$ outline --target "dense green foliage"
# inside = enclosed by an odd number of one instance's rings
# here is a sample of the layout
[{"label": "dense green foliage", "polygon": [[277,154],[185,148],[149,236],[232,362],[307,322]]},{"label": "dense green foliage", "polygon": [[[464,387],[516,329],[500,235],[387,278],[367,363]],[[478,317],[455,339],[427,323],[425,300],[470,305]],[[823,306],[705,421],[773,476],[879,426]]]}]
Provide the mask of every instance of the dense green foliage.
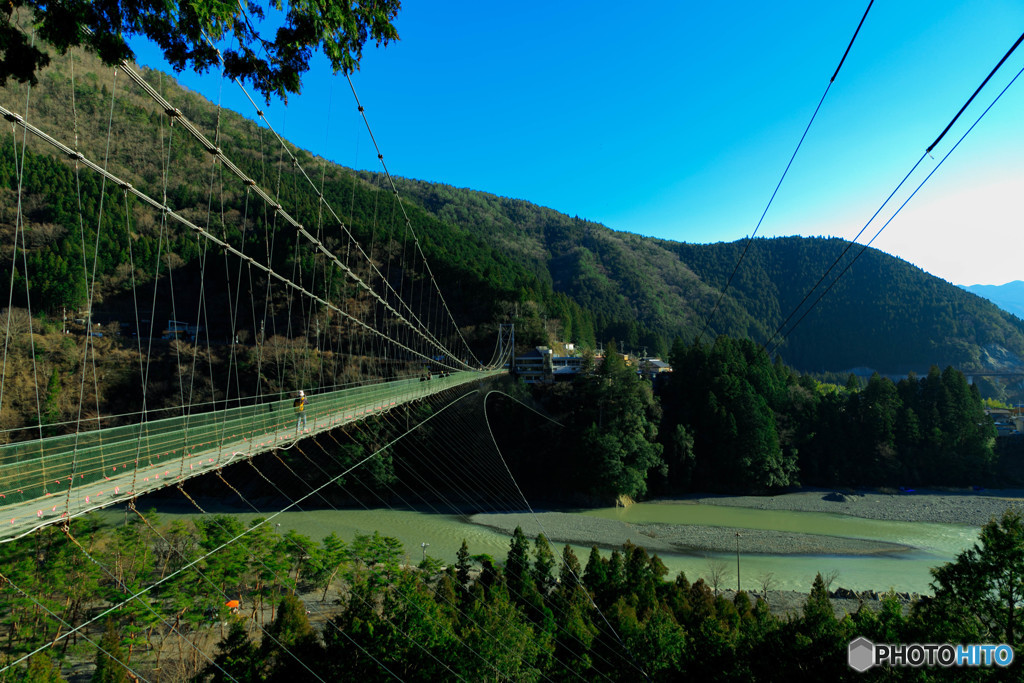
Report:
[{"label": "dense green foliage", "polygon": [[[0,189],[5,199],[0,228],[9,239],[1,279],[14,282],[14,304],[58,316],[64,306],[75,312],[93,302],[94,317],[112,317],[147,332],[151,312],[157,321],[185,312],[185,320],[195,320],[200,294],[195,277],[228,284],[202,292],[203,320],[214,326],[211,334],[228,336],[227,324],[255,339],[260,330],[305,330],[305,306],[288,306],[287,291],[275,291],[260,270],[245,269],[225,258],[206,258],[211,246],[171,221],[161,221],[94,173],[77,171],[42,148],[26,150],[20,212],[26,224],[15,254],[9,253],[14,242],[18,183],[15,161],[10,154],[0,155]],[[155,105],[133,93],[120,98],[120,109],[153,133],[113,155],[113,170],[137,179],[134,186],[156,197],[167,194],[169,204],[184,215],[206,215],[206,229],[316,294],[342,304],[357,296],[354,288],[341,277],[327,277],[324,257],[290,238],[294,230],[255,205],[239,181],[213,183],[215,170],[206,159],[190,155],[195,141],[185,141],[173,174],[166,179],[157,163],[161,152],[155,147],[167,122],[153,110]],[[324,238],[346,263],[359,244],[376,259],[391,254],[397,262],[388,269],[392,287],[416,303],[428,276],[416,262],[409,232],[398,224],[392,195],[383,192],[378,177],[333,167],[324,180],[323,197],[344,214],[345,232],[325,223],[316,192],[290,179],[289,213]],[[411,225],[436,275],[451,286],[448,300],[463,317],[486,323],[502,315],[510,304],[541,288],[534,277],[478,238],[413,206],[407,208]],[[253,124],[225,112],[218,123],[222,136],[235,135],[238,166],[267,187],[278,170],[266,168],[260,161],[267,152]],[[132,311],[131,293],[137,288],[149,293],[157,285],[155,308],[138,313]],[[57,94],[41,88],[36,95],[57,126],[59,112],[49,108]],[[76,85],[77,95],[86,100],[101,93],[85,76]],[[366,265],[351,257],[356,274],[372,281]],[[546,290],[555,308],[578,309]],[[244,272],[247,297],[237,297],[236,290]],[[188,111],[191,116],[216,118],[212,110]],[[205,207],[216,197],[220,212],[210,215]],[[310,155],[294,150],[304,164],[313,162]],[[264,298],[270,298],[271,311],[264,312]],[[57,72],[45,79],[56,87]],[[206,177],[205,187],[194,180]]]},{"label": "dense green foliage", "polygon": [[997,642],[1011,644],[1016,648],[1024,639],[1022,620],[1024,616],[1024,522],[1020,510],[1008,510],[998,522],[994,520],[983,527],[978,544],[960,554],[955,561],[932,570],[935,598],[923,604],[924,612],[944,626],[943,637],[951,642]]},{"label": "dense green foliage", "polygon": [[[700,280],[676,255],[658,245],[656,241],[631,234],[611,231],[602,225],[519,200],[438,184],[400,179],[399,189],[436,215],[463,226],[528,267],[557,292],[566,294],[590,315],[585,324],[599,340],[616,339],[624,349],[634,352],[646,347],[651,354],[666,354],[669,340],[676,336],[691,338],[700,332],[704,315],[713,308],[717,293]],[[763,326],[728,300],[724,307],[721,328],[739,336],[763,331]],[[578,322],[570,319],[570,328],[575,332]],[[548,315],[562,316],[556,308]]]},{"label": "dense green foliage", "polygon": [[572,428],[577,437],[572,462],[568,464],[568,471],[576,473],[578,489],[606,498],[618,496],[641,497],[647,493],[647,482],[650,470],[661,471],[664,467],[661,458],[662,446],[656,441],[660,411],[649,384],[640,379],[615,351],[615,345],[610,343],[605,357],[596,373],[579,378],[574,395],[576,409],[572,416]]},{"label": "dense green foliage", "polygon": [[926,377],[909,376],[897,384],[875,373],[864,387],[854,378],[844,387],[822,384],[779,363],[770,363],[766,354],[753,343],[720,337],[713,345],[675,343],[671,357],[674,370],[663,393],[668,477],[665,487],[670,491],[697,489],[743,491],[768,490],[799,483],[832,486],[941,484],[958,486],[990,479],[995,467],[995,427],[985,413],[980,395],[959,371],[949,368],[942,372],[934,365]]},{"label": "dense green foliage", "polygon": [[[707,329],[704,342],[723,334],[772,344],[783,342],[779,351],[791,365],[806,371],[842,370],[868,366],[889,374],[923,371],[931,365],[979,368],[1020,366],[1024,357],[1024,323],[982,299],[885,253],[869,248],[791,334],[790,328],[807,310],[806,303],[783,330],[783,337],[772,337],[808,291],[849,244],[841,239],[796,238],[756,239]],[[744,247],[744,242],[709,244],[678,243],[609,230],[602,225],[518,200],[440,184],[402,180],[399,188],[436,215],[459,223],[531,269],[557,292],[564,292],[593,313],[597,340],[617,339],[621,349],[666,355],[672,338],[695,339],[702,331]],[[851,248],[835,272],[844,269],[861,247]]]},{"label": "dense green foliage", "polygon": [[122,649],[120,637],[114,623],[113,618],[108,618],[105,623],[105,630],[97,648],[96,659],[96,666],[90,683],[129,683],[129,675],[124,663],[127,659]]},{"label": "dense green foliage", "polygon": [[[281,10],[283,5],[249,0],[243,4],[198,0],[171,2],[104,0],[66,0],[57,3],[37,0],[14,0],[3,7],[0,28],[0,87],[10,79],[37,84],[38,71],[51,62],[45,44],[64,55],[70,47],[85,46],[110,66],[135,57],[127,41],[138,35],[157,43],[176,72],[188,68],[202,72],[222,62],[226,76],[248,81],[270,101],[271,95],[282,98],[300,91],[302,74],[306,73],[313,51],[322,50],[336,70],[347,74],[357,69],[367,39],[385,45],[399,37],[392,23],[400,7],[400,0],[387,0],[368,3],[337,0],[327,3],[290,2],[273,37],[260,35],[257,25],[267,11]],[[22,24],[36,24],[29,33]]]},{"label": "dense green foliage", "polygon": [[[262,271],[227,255],[85,168],[56,157],[53,149],[30,137],[24,151],[0,153],[0,280],[9,283],[14,312],[25,323],[11,329],[7,368],[8,386],[0,422],[5,429],[64,421],[79,414],[74,396],[87,412],[108,416],[137,410],[144,392],[149,409],[171,408],[185,402],[194,405],[303,387],[327,386],[410,371],[376,339],[336,313],[303,300]],[[168,117],[145,94],[77,52],[49,66],[31,97],[32,121],[56,133],[75,120],[80,151],[217,236],[310,292],[385,329],[398,326],[383,304],[353,282],[360,277],[394,307],[399,294],[419,319],[426,320],[441,344],[458,349],[464,337],[480,358],[490,358],[497,324],[518,308],[523,339],[547,340],[537,296],[566,319],[578,319],[580,335],[594,336],[582,309],[481,239],[410,204],[406,226],[396,196],[383,188],[380,176],[347,170],[288,146],[308,172],[314,168],[323,185],[314,189],[257,125],[179,89],[161,73],[143,72],[154,88],[166,94],[210,138],[223,140],[236,164],[262,187],[280,196],[291,214],[353,271],[349,277],[284,222],[194,141],[170,126]],[[46,340],[47,353],[34,357],[30,334],[59,332],[62,320],[86,319],[90,310],[93,323],[103,325],[104,338],[82,339],[88,328],[70,323],[71,338]],[[202,327],[198,338],[167,344],[161,338],[171,318]],[[447,323],[430,282],[436,275],[455,319],[469,323],[457,331]],[[22,108],[15,89],[0,90],[5,105]],[[37,368],[41,395],[56,397],[44,406],[34,398]],[[320,187],[338,219],[320,203]],[[52,392],[44,387],[56,372],[58,378]],[[432,265],[428,272],[418,255],[420,249]]]},{"label": "dense green foliage", "polygon": [[912,374],[896,383],[875,373],[866,383],[851,375],[844,386],[819,381],[770,358],[753,342],[720,337],[712,344],[675,343],[670,356],[673,372],[657,377],[656,392],[612,351],[595,374],[578,376],[574,382],[534,386],[534,400],[566,426],[558,429],[514,406],[491,415],[501,447],[509,454],[515,476],[531,495],[563,500],[611,501],[615,496],[674,495],[700,490],[745,493],[776,491],[795,485],[842,487],[996,484],[997,476],[996,430],[978,391],[958,370],[933,367],[923,378]]},{"label": "dense green foliage", "polygon": [[779,373],[788,371],[777,364],[773,366],[756,345],[720,337],[713,346],[675,344],[671,356],[673,370],[665,394],[667,411],[666,430],[670,439],[669,450],[674,456],[669,466],[673,483],[747,490],[780,488],[797,482],[796,455],[791,445],[781,440],[775,412],[785,398],[784,379]]},{"label": "dense green foliage", "polygon": [[[88,529],[73,523],[71,535],[87,539],[89,555],[53,527],[0,548],[6,579],[0,595],[3,633],[8,656],[17,656],[56,639],[48,657],[35,655],[27,669],[10,668],[2,680],[60,680],[58,669],[97,651],[95,680],[118,680],[126,667],[145,675],[158,667],[207,681],[281,681],[316,677],[331,681],[400,679],[627,680],[860,680],[863,676],[847,666],[847,643],[860,636],[877,643],[1022,643],[1020,620],[1024,613],[1024,529],[1020,513],[1010,511],[985,526],[977,545],[933,572],[933,595],[905,609],[894,594],[837,620],[822,575],[815,578],[801,613],[773,615],[764,596],[740,592],[727,599],[703,580],[669,575],[661,559],[630,543],[605,555],[593,548],[584,567],[568,545],[557,558],[543,534],[532,542],[517,528],[503,564],[487,556],[471,557],[465,542],[456,565],[443,568],[433,557],[412,568],[397,541],[377,534],[355,537],[348,545],[333,535],[318,543],[291,531],[282,537],[263,526],[246,528],[230,517],[201,517],[193,524],[162,525],[149,513],[149,524],[135,521],[115,529]],[[1017,661],[1010,672],[989,668],[896,667],[884,670],[886,680],[995,680],[1020,671]],[[77,624],[144,587],[152,588],[142,599],[118,607],[99,640],[102,650],[75,635],[57,638],[65,628],[39,607]],[[207,660],[172,645],[175,631],[186,629],[192,639],[219,633],[218,649]],[[223,605],[234,596],[241,604],[234,615]],[[198,569],[182,569],[187,561],[203,555]],[[302,603],[295,591],[312,591]]]},{"label": "dense green foliage", "polygon": [[[788,336],[781,352],[792,365],[806,370],[872,367],[887,373],[905,373],[935,365],[953,365],[964,369],[989,367],[1005,349],[1018,358],[1024,357],[1024,322],[984,300],[885,253],[869,248],[830,290],[820,305],[801,321],[797,332]],[[755,240],[748,251],[738,275],[731,285],[730,295],[774,333],[793,309],[799,311],[783,329],[784,334],[802,317],[808,306],[796,309],[807,292],[833,262],[840,259],[832,278],[849,264],[862,249],[838,238],[788,238]],[[740,243],[705,245],[662,243],[680,256],[703,280],[716,287],[725,284],[744,244]],[[830,279],[808,301],[813,302]]]},{"label": "dense green foliage", "polygon": [[[845,243],[838,240],[758,240],[710,326],[712,344],[697,339],[743,245],[687,245],[642,238],[515,200],[435,184],[398,180],[409,228],[380,175],[321,164],[322,193],[344,224],[325,217],[319,195],[253,124],[182,91],[157,72],[145,77],[223,145],[242,170],[273,193],[340,258],[364,248],[386,274],[353,264],[362,278],[385,277],[398,294],[415,302],[435,275],[472,343],[482,350],[498,321],[513,320],[524,345],[559,338],[589,346],[614,337],[629,349],[668,355],[676,371],[656,393],[609,348],[602,364],[570,385],[545,388],[541,399],[566,425],[527,437],[514,415],[495,420],[521,442],[509,465],[526,488],[543,479],[553,497],[583,494],[592,500],[694,490],[765,491],[792,485],[963,484],[992,475],[994,430],[981,412],[981,396],[951,364],[983,368],[1024,356],[1024,323],[896,259],[870,250],[780,349],[798,368],[835,369],[864,365],[898,371],[933,366],[926,376],[826,384],[770,359],[751,339],[766,340]],[[668,576],[660,560],[633,544],[606,556],[594,549],[584,567],[568,546],[559,560],[545,537],[532,541],[517,528],[504,564],[461,548],[455,565],[443,569],[431,558],[413,570],[396,540],[379,536],[309,538],[210,515],[188,524],[130,523],[106,531],[76,521],[68,531],[83,547],[51,528],[0,549],[0,626],[10,657],[53,641],[52,659],[37,655],[9,678],[59,679],[51,660],[95,659],[97,680],[118,680],[129,665],[172,657],[178,633],[221,632],[214,665],[177,653],[184,669],[209,680],[294,680],[303,667],[327,681],[383,678],[546,679],[679,680],[857,679],[845,666],[845,643],[859,634],[882,642],[1019,640],[1024,562],[1021,519],[1011,514],[985,528],[979,546],[934,573],[936,597],[907,616],[892,596],[877,614],[865,609],[838,622],[818,576],[802,614],[782,620],[744,592],[727,601],[703,581]],[[19,155],[0,154],[0,282],[9,282],[22,324],[5,353],[10,382],[1,426],[52,428],[78,402],[108,413],[139,401],[141,347],[116,335],[91,344],[57,331],[53,321],[64,307],[127,325],[140,339],[179,310],[200,311],[208,337],[229,341],[198,358],[209,380],[188,403],[287,390],[289,381],[335,383],[394,371],[380,365],[377,350],[335,320],[323,318],[323,330],[338,346],[323,347],[310,309],[296,305],[260,273],[208,249],[208,245],[34,140]],[[182,141],[155,104],[94,66],[79,68],[71,91],[67,62],[55,60],[32,95],[32,120],[53,131],[82,128],[81,150],[240,249],[326,299],[363,310],[376,321],[381,311],[311,248],[294,246],[293,233],[193,141]],[[374,458],[350,490],[324,489],[327,503],[413,486],[403,444]],[[148,401],[169,406],[180,389],[179,354],[191,351],[177,341],[150,355]],[[346,468],[393,439],[400,417],[394,424],[364,423],[352,443],[338,446],[332,464]],[[151,590],[118,608],[99,639],[101,652],[60,622],[80,623],[146,587]],[[284,496],[309,456],[297,449],[270,472]],[[434,424],[423,430],[425,448],[479,437]],[[416,472],[414,485],[445,497],[454,486],[441,473]],[[328,624],[312,625],[296,591],[332,606]],[[928,680],[932,672],[896,670],[891,679]],[[214,374],[240,387],[234,395],[214,387]],[[432,265],[430,274],[412,257],[414,242]],[[318,485],[332,476],[322,468],[301,483]],[[39,400],[28,378],[39,355]],[[324,161],[289,147],[304,166]],[[240,614],[229,614],[226,602],[240,599]],[[102,357],[86,375],[90,351]],[[206,292],[199,282],[230,283]],[[395,2],[369,8],[387,15]]]}]

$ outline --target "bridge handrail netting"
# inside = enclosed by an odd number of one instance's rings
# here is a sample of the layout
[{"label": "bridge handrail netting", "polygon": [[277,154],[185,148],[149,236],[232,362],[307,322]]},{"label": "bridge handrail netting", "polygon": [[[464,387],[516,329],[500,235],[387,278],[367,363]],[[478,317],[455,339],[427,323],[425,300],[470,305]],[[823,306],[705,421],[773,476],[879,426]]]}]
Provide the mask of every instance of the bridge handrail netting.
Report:
[{"label": "bridge handrail netting", "polygon": [[[63,509],[63,497],[83,487],[108,495],[138,494],[164,486],[241,456],[248,457],[298,438],[298,417],[291,398],[221,410],[8,444],[0,446],[0,507],[42,499],[51,500]],[[425,382],[414,378],[351,387],[308,397],[304,433],[319,432],[448,388],[484,377],[494,373],[462,371]],[[124,487],[126,472],[136,476],[145,471],[145,481],[134,481],[134,487]],[[121,484],[109,484],[118,491],[103,491],[95,485],[113,482],[120,477]],[[193,461],[201,455],[203,463]]]}]

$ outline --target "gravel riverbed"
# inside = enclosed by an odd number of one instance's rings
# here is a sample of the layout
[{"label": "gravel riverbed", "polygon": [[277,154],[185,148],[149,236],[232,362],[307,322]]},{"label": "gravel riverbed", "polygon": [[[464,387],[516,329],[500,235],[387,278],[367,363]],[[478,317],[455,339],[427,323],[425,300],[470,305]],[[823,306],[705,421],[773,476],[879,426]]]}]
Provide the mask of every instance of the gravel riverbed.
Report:
[{"label": "gravel riverbed", "polygon": [[715,526],[643,523],[632,523],[560,512],[539,512],[538,513],[482,513],[471,516],[470,521],[511,535],[516,526],[520,526],[528,537],[536,537],[542,530],[552,543],[571,543],[586,546],[595,545],[606,548],[619,548],[628,541],[644,547],[651,553],[662,552],[690,553],[709,552],[729,552],[734,550],[733,538],[736,532],[742,533],[744,550],[749,553],[862,555],[907,551],[910,547],[894,543],[811,534]]},{"label": "gravel riverbed", "polygon": [[1024,507],[1024,490],[1017,489],[965,490],[866,491],[839,491],[827,489],[806,489],[800,491],[772,496],[730,496],[695,494],[677,499],[656,501],[667,504],[706,504],[774,510],[825,512],[881,520],[971,525],[980,527],[994,517],[999,517],[1010,506]]},{"label": "gravel riverbed", "polygon": [[[645,547],[651,552],[727,552],[733,549],[731,538],[736,531],[742,533],[745,552],[778,554],[867,555],[907,551],[909,547],[901,544],[824,535],[712,526],[641,523],[632,523],[561,512],[476,513],[469,521],[511,534],[517,525],[533,538],[543,529],[551,542],[591,545],[608,548],[621,547],[627,540]],[[841,492],[823,489],[805,489],[773,496],[727,496],[700,494],[651,502],[667,505],[716,505],[774,510],[807,511],[840,514],[882,520],[980,526],[1012,506],[1024,507],[1024,490],[929,490],[902,492],[870,491]]]}]

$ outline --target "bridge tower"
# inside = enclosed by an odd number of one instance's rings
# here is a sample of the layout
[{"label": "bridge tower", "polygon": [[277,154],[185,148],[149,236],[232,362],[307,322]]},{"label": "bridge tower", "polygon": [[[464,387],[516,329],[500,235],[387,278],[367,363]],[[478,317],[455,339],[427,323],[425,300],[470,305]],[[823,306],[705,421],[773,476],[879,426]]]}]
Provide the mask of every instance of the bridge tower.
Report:
[{"label": "bridge tower", "polygon": [[509,353],[509,372],[514,375],[515,369],[514,324],[507,323],[499,324],[499,352],[498,359],[504,358],[505,353]]}]

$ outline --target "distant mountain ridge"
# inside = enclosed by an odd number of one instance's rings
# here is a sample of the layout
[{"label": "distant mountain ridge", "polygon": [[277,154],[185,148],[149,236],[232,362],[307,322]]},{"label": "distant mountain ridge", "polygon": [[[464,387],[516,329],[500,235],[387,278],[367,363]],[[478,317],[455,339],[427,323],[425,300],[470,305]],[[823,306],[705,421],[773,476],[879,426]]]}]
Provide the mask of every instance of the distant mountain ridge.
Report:
[{"label": "distant mountain ridge", "polygon": [[1001,285],[980,285],[960,286],[964,289],[991,301],[1004,310],[1015,315],[1019,318],[1024,319],[1024,281],[1018,280]]}]

